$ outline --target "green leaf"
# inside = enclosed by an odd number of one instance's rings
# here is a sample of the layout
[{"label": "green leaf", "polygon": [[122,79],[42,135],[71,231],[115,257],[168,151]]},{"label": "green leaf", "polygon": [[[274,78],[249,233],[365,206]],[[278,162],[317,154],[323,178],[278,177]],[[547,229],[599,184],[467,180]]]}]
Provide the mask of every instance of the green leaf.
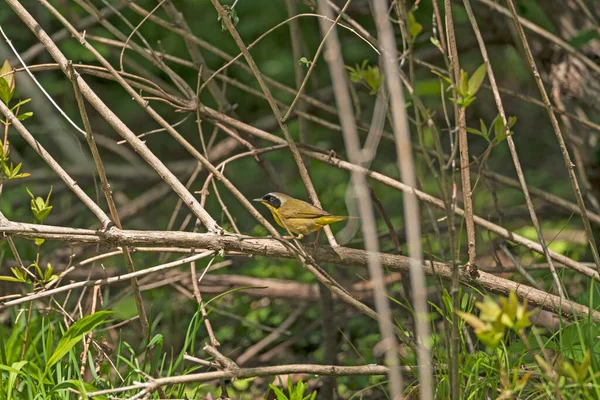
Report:
[{"label": "green leaf", "polygon": [[494,129],[495,139],[499,142],[503,141],[506,137],[505,127],[501,118],[499,114],[494,120],[492,124]]},{"label": "green leaf", "polygon": [[473,73],[471,77],[468,81],[468,94],[473,97],[479,89],[487,73],[487,65],[484,63]]},{"label": "green leaf", "polygon": [[450,85],[452,85],[452,82],[450,78],[444,75],[440,72],[432,69],[431,72],[439,77],[445,81]]},{"label": "green leaf", "polygon": [[377,93],[383,81],[383,74],[380,73],[379,67],[375,66],[376,67],[368,67],[368,68],[364,75],[364,80],[371,90],[370,93],[372,95]]},{"label": "green leaf", "polygon": [[293,400],[293,383],[291,379],[291,375],[288,375],[287,379],[287,383],[289,399],[292,400]]},{"label": "green leaf", "polygon": [[486,139],[489,141],[489,132],[487,127],[482,119],[480,119],[480,126],[481,132],[485,134]]},{"label": "green leaf", "polygon": [[600,39],[600,35],[596,29],[590,29],[586,30],[583,30],[579,32],[567,42],[571,45],[576,48],[581,48],[593,40]]},{"label": "green leaf", "polygon": [[14,276],[21,282],[27,282],[27,276],[24,271],[16,267],[12,267],[11,270]]},{"label": "green leaf", "polygon": [[298,62],[299,65],[304,66],[308,68],[313,63],[310,61],[305,57],[301,57]]},{"label": "green leaf", "polygon": [[430,38],[431,43],[441,52],[443,51],[441,45],[440,41],[436,38],[432,36]]},{"label": "green leaf", "polygon": [[18,120],[23,121],[33,116],[33,112],[24,112],[26,113],[19,114],[17,117]]},{"label": "green leaf", "polygon": [[0,276],[0,281],[17,282],[21,282],[19,283],[25,282],[21,279],[15,278],[16,277],[6,276]]},{"label": "green leaf", "polygon": [[8,106],[9,103],[12,96],[12,93],[9,87],[7,82],[3,79],[0,79],[0,99],[4,104]]},{"label": "green leaf", "polygon": [[153,346],[154,344],[163,342],[163,335],[161,334],[156,334],[148,344],[147,347],[149,348]]},{"label": "green leaf", "polygon": [[[99,389],[89,383],[78,380],[73,379],[64,381],[58,384],[52,388],[52,392],[56,392],[64,390],[74,390],[83,396],[84,399],[88,399],[87,392],[93,392]],[[107,399],[107,395],[101,395],[99,396],[95,396],[94,399]]]},{"label": "green leaf", "polygon": [[15,86],[15,82],[13,69],[9,63],[6,59],[0,69],[0,75],[7,84],[10,90],[14,90]]},{"label": "green leaf", "polygon": [[417,22],[412,12],[409,12],[408,17],[408,30],[410,35],[413,39],[413,40],[422,32],[423,28],[423,26]]},{"label": "green leaf", "polygon": [[459,98],[457,104],[465,108],[466,108],[477,98],[469,95],[463,98]]},{"label": "green leaf", "polygon": [[272,384],[269,384],[269,388],[274,392],[277,398],[277,400],[289,400],[288,398],[283,391],[278,388]]},{"label": "green leaf", "polygon": [[39,212],[36,216],[37,219],[42,223],[48,215],[49,215],[53,208],[53,206],[48,206],[50,207],[46,207]]},{"label": "green leaf", "polygon": [[53,269],[50,263],[48,263],[47,266],[46,270],[44,274],[44,281],[48,282],[52,280],[53,273]]},{"label": "green leaf", "polygon": [[12,175],[17,175],[20,170],[22,166],[22,163],[19,163],[17,166],[12,169]]},{"label": "green leaf", "polygon": [[484,138],[489,142],[488,136],[486,131],[480,131],[476,129],[467,127],[466,130],[470,133],[476,134],[483,137]]},{"label": "green leaf", "polygon": [[19,361],[12,364],[11,367],[11,372],[9,373],[9,377],[7,385],[8,390],[7,397],[7,398],[11,399],[12,390],[15,385],[16,380],[18,375],[25,375],[21,371],[21,369],[29,362],[22,360],[24,361]]},{"label": "green leaf", "polygon": [[46,374],[50,368],[66,355],[77,343],[82,340],[84,334],[88,333],[104,322],[113,311],[99,311],[85,317],[71,325],[57,345],[53,353],[48,360],[46,364]]},{"label": "green leaf", "polygon": [[50,205],[49,204],[50,199],[53,189],[53,185],[51,185],[51,187],[46,199],[45,204],[46,207]]},{"label": "green leaf", "polygon": [[304,394],[306,388],[304,383],[301,379],[296,385],[293,392],[292,399],[293,400],[303,400]]},{"label": "green leaf", "polygon": [[34,262],[28,267],[31,268],[32,266],[36,269],[37,275],[38,277],[42,278],[43,276],[43,274],[40,267],[39,267],[38,263]]},{"label": "green leaf", "polygon": [[466,97],[468,94],[469,85],[468,80],[468,74],[465,70],[461,70],[459,87],[457,89],[458,94],[462,97]]},{"label": "green leaf", "polygon": [[579,379],[579,382],[583,382],[587,376],[589,372],[589,369],[591,361],[590,351],[588,349],[585,353],[584,358],[581,364],[577,363],[575,365],[576,372]]},{"label": "green leaf", "polygon": [[13,69],[6,59],[5,61],[0,69],[0,98],[7,106],[14,93],[15,83]]}]

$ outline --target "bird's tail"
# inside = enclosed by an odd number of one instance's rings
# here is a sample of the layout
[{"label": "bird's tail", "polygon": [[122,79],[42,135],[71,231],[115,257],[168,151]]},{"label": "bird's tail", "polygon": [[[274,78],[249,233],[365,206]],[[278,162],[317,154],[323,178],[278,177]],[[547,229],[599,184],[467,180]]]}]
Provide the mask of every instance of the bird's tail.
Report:
[{"label": "bird's tail", "polygon": [[323,225],[327,225],[346,220],[351,219],[358,219],[358,217],[342,216],[329,215],[327,216],[323,216],[319,218]]}]

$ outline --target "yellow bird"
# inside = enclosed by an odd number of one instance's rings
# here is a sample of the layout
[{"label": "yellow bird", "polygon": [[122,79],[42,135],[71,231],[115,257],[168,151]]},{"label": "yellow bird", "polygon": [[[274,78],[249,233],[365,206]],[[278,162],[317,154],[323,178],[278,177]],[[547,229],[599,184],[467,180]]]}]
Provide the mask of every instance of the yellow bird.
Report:
[{"label": "yellow bird", "polygon": [[265,195],[261,198],[253,199],[253,201],[259,202],[265,205],[271,212],[276,223],[280,226],[298,235],[297,240],[313,232],[317,231],[317,240],[321,228],[330,224],[348,219],[348,216],[335,216],[319,208],[301,200],[296,199],[286,194],[276,192],[272,192]]}]

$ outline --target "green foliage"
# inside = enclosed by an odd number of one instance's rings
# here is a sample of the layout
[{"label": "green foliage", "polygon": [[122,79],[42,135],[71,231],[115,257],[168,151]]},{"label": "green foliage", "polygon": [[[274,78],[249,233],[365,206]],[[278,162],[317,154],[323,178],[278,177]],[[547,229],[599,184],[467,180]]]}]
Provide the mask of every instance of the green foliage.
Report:
[{"label": "green foliage", "polygon": [[531,325],[529,318],[533,313],[527,311],[527,302],[520,304],[515,293],[510,291],[508,300],[504,298],[500,298],[501,306],[490,298],[486,296],[483,302],[476,302],[476,306],[480,311],[479,318],[472,314],[456,310],[457,314],[473,327],[479,340],[487,346],[493,349],[497,347],[504,336],[507,329],[517,332]]},{"label": "green foliage", "polygon": [[568,41],[570,45],[576,48],[582,48],[591,41],[600,39],[600,35],[596,29],[589,29],[587,30],[581,30],[574,36]]},{"label": "green foliage", "polygon": [[48,216],[52,210],[53,206],[50,205],[50,198],[53,188],[51,187],[49,192],[45,200],[41,197],[37,196],[38,197],[34,196],[32,192],[26,186],[26,189],[31,198],[30,207],[33,214],[35,218],[39,223],[43,223]]},{"label": "green foliage", "polygon": [[290,377],[288,376],[287,386],[288,388],[288,394],[284,393],[281,389],[272,384],[269,385],[270,390],[271,390],[275,393],[277,400],[315,400],[317,392],[314,392],[310,395],[304,396],[306,389],[304,382],[300,380],[294,385]]},{"label": "green foliage", "polygon": [[113,313],[110,311],[98,311],[98,312],[88,315],[71,325],[59,342],[45,365],[45,375],[49,372],[50,368],[66,355],[79,341],[81,341],[84,335],[90,332],[105,321]]},{"label": "green foliage", "polygon": [[[36,303],[29,320],[26,307],[3,309],[0,327],[0,398],[65,399],[95,391],[147,381],[148,376],[172,376],[207,371],[204,367],[184,359],[185,353],[207,359],[201,348],[208,339],[203,317],[195,301],[172,293],[174,286],[187,295],[191,289],[175,281],[170,288],[160,287],[144,291],[144,300],[151,305],[151,333],[143,338],[134,319],[138,314],[133,297],[120,285],[102,288],[102,303],[115,311],[111,315],[125,324],[116,329],[116,348],[107,361],[94,346],[90,347],[86,377],[79,376],[81,341],[74,336],[66,343],[67,327],[52,301]],[[458,293],[450,293],[433,278],[429,278],[433,360],[436,365],[448,365],[448,340],[454,312],[475,316],[474,326],[468,323],[469,316],[458,320],[461,347],[459,370],[462,397],[466,399],[501,398],[599,398],[600,328],[590,320],[565,322],[555,330],[531,329],[512,307],[489,299],[475,305],[478,288],[463,286]],[[476,52],[461,52],[462,75],[456,85],[458,105],[468,109],[469,132],[484,138],[469,137],[469,151],[478,160],[478,152],[503,142],[512,132],[518,116],[524,131],[514,138],[525,165],[534,159],[536,170],[526,170],[528,183],[564,196],[570,195],[570,186],[556,177],[554,144],[537,136],[539,112],[529,103],[507,103],[513,115],[505,125],[480,90],[487,71]],[[245,294],[240,286],[207,302],[211,321],[224,353],[246,349],[281,324],[298,305],[296,301]],[[52,253],[40,254],[56,244],[37,239],[35,245],[14,237],[26,267],[7,268],[15,264],[5,240],[1,248],[2,281],[19,283],[18,289],[35,293],[68,265],[63,258]],[[360,126],[361,143],[367,135],[363,130],[370,122],[374,97],[384,82],[384,73],[373,63],[373,51],[349,31],[340,29],[350,78],[365,90],[354,91],[352,100]],[[434,149],[434,129],[441,134],[442,146],[448,155],[453,109],[443,102],[452,80],[442,73],[433,78],[415,62],[415,97],[420,96],[427,110],[419,110],[427,149]],[[54,191],[52,202],[41,192],[52,183],[41,179],[27,183],[32,191],[6,184],[2,193],[2,211],[13,221],[30,220],[51,224],[56,210],[67,210],[74,204],[69,191]],[[375,323],[336,304],[336,312],[344,311],[339,363],[350,365],[382,362],[376,349],[381,339]],[[281,335],[280,342],[293,338],[295,342],[268,361],[274,363],[295,362],[294,357],[323,361],[320,305],[310,303],[297,323]],[[287,28],[272,32],[251,52],[263,74],[291,86],[294,81],[294,61],[307,68],[315,61],[303,56],[298,61],[291,56]],[[316,279],[296,261],[258,257],[235,257],[235,264],[219,273],[288,280],[313,285]],[[240,52],[229,36],[212,34],[227,28],[207,2],[181,2],[177,4],[194,33],[230,55]],[[443,66],[442,46],[431,23],[433,12],[430,2],[417,2],[406,14],[408,41],[418,59],[434,46],[435,65]],[[310,173],[325,208],[335,214],[347,213],[345,199],[349,173],[311,160]],[[489,51],[500,86],[528,90],[530,75],[516,47],[496,45]],[[252,23],[240,24],[238,15],[251,15],[262,2],[238,2],[226,7],[227,17],[249,41],[286,17],[285,7],[265,7]],[[0,142],[0,181],[29,177],[26,171],[40,166],[29,162],[30,154],[7,121],[2,121],[11,143]],[[98,86],[110,107],[140,132],[157,128],[120,88],[96,77],[85,77]],[[227,166],[227,176],[249,199],[274,188],[253,160],[240,159]],[[343,399],[386,399],[386,377],[338,377],[338,392]],[[233,107],[241,120],[253,123],[272,113],[266,103],[229,84],[221,86]],[[494,192],[481,190],[481,184],[474,193],[475,214],[488,217],[496,205],[500,209],[521,205],[521,194],[495,186]],[[153,28],[149,18],[137,29],[163,54],[189,59],[180,37],[166,30]],[[305,199],[305,189],[287,150],[261,155],[273,165],[290,193]],[[166,226],[176,201],[172,195],[153,203],[148,214],[127,220],[128,229],[161,229]],[[447,220],[434,209],[423,212],[423,228],[439,221],[439,232],[424,234],[423,241],[434,241],[427,259],[449,262],[446,236]],[[5,62],[0,73],[0,98],[21,121],[34,115],[25,110],[30,99],[19,100],[11,67]],[[596,310],[600,308],[600,295],[590,282],[575,273],[560,271],[573,299]],[[341,133],[330,126],[322,126],[309,119],[309,143],[346,157]],[[385,133],[370,168],[399,180],[394,139]],[[208,384],[175,384],[164,388],[167,398],[217,398],[221,393],[219,387]],[[190,163],[166,134],[146,137],[147,145],[167,164]],[[268,233],[252,219],[226,190],[221,193],[244,234],[263,237]],[[389,285],[395,318],[402,331],[411,332],[410,309],[400,297],[401,283]],[[274,385],[270,392],[279,398],[316,398],[305,393],[319,378],[310,376],[294,385]],[[402,196],[393,191],[377,190],[395,228],[403,230]],[[72,86],[57,78],[58,71],[43,71],[38,78],[54,98],[72,99]],[[587,246],[562,238],[549,243],[550,248],[574,259],[589,260]],[[251,378],[227,383],[231,398],[253,400],[262,396]],[[146,177],[129,183],[110,176],[115,192],[131,200],[147,189]],[[59,45],[74,62],[96,63],[95,57],[74,40],[65,39]],[[548,19],[541,0],[520,0],[519,13],[539,24]],[[506,146],[500,146],[482,169],[512,174],[512,163],[506,161]],[[441,195],[432,175],[425,172],[422,158],[415,152],[418,181],[426,193]],[[316,20],[303,17],[301,26],[308,50],[314,49],[321,39]],[[504,218],[502,226],[537,241],[535,230],[520,218]],[[459,43],[471,33],[463,5],[453,3]],[[450,398],[448,370],[435,370],[435,398]],[[362,277],[364,270],[326,265],[326,269],[345,283]],[[198,65],[188,69],[165,57],[173,71],[192,86],[197,81]],[[326,63],[315,69],[306,96],[327,85]],[[570,39],[570,45],[581,49],[599,37],[595,30],[582,30]],[[226,75],[257,90],[255,78],[232,65]],[[484,352],[480,342],[471,346],[471,325],[482,334],[481,342],[495,344],[495,351]],[[377,225],[383,250],[392,249],[385,224],[378,215]],[[156,265],[156,255],[134,253],[136,266]],[[148,71],[165,89],[170,83],[167,75],[147,63]],[[89,228],[96,222],[83,211],[69,224]],[[560,230],[570,223],[579,228],[577,217],[568,222],[561,214],[547,229]],[[552,284],[548,271],[530,271],[545,290]],[[413,350],[401,347],[402,365],[416,365]],[[283,106],[293,95],[274,84],[273,93]],[[406,396],[418,396],[417,375],[406,381]],[[192,119],[178,128],[191,140],[197,139]],[[205,51],[206,64],[210,69],[223,63],[222,57]],[[524,265],[543,259],[524,249],[518,256]],[[60,147],[41,134],[38,139],[55,155],[60,155]],[[87,14],[71,3],[62,6],[67,14],[81,18]],[[73,307],[78,296],[56,295],[57,303]],[[319,109],[316,115],[327,123],[337,123],[338,116]],[[115,54],[111,45],[94,42],[94,47],[107,57]],[[18,37],[24,29],[8,20],[4,13],[0,18]],[[121,165],[115,153],[102,154],[107,166]],[[211,195],[205,208],[214,216],[221,211]],[[207,90],[198,99],[207,106],[218,108]],[[491,246],[483,240],[477,240],[478,255],[484,256]],[[123,259],[103,261],[102,267],[121,268]],[[132,29],[116,17],[110,21],[128,34]],[[298,120],[289,120],[290,132],[298,138]],[[460,256],[464,256],[464,231],[458,231]],[[363,240],[360,231],[349,245],[360,248]],[[45,371],[45,367],[68,344],[70,348]],[[298,5],[300,13],[317,4],[311,0]],[[145,61],[128,49],[125,55],[140,64]],[[77,248],[76,257],[85,257],[95,250]],[[78,181],[90,194],[94,188],[87,179]],[[72,102],[66,101],[66,113],[77,114]],[[55,21],[44,21],[54,31],[63,28]],[[557,357],[548,362],[541,355],[542,349]],[[530,342],[527,346],[515,331],[520,328]],[[215,130],[215,145],[226,135]],[[411,119],[410,132],[416,136],[416,121]],[[139,393],[133,390],[118,396],[128,398]],[[415,101],[406,106],[412,119]],[[454,296],[460,299],[458,310],[454,310]],[[22,358],[22,341],[29,332]],[[205,119],[205,132],[214,127]],[[136,73],[130,65],[124,66],[128,73]],[[384,187],[368,178],[374,188]],[[155,104],[162,113],[166,104]],[[376,27],[364,25],[372,33]]]},{"label": "green foliage", "polygon": [[[28,103],[31,99],[20,100],[13,107],[9,104],[15,92],[16,84],[14,77],[14,71],[6,59],[0,70],[0,99],[5,105],[9,107],[12,113],[15,114],[18,120],[23,121],[31,117],[34,113],[30,112],[19,113],[21,106]],[[0,140],[0,184],[5,180],[9,180],[23,178],[30,176],[30,174],[25,172],[21,172],[22,163],[18,163],[16,166],[10,161],[9,156],[11,148],[7,136],[8,129],[11,124],[8,120],[0,119],[1,123],[4,125],[5,135],[5,141]]]},{"label": "green foliage", "polygon": [[[105,321],[111,311],[101,311],[87,316],[72,324],[55,344],[55,329],[60,329],[61,323],[58,318],[51,322],[50,318],[59,316],[52,313],[48,316],[34,316],[29,320],[22,319],[15,327],[8,338],[4,329],[0,329],[0,346],[2,350],[0,360],[0,398],[7,399],[15,399],[28,398],[28,394],[34,393],[36,398],[53,399],[63,398],[72,388],[87,398],[85,393],[98,390],[96,386],[85,382],[78,376],[79,368],[78,364],[79,358],[73,352],[76,345],[80,342],[85,334],[90,332]],[[23,343],[23,333],[26,326],[29,332],[28,339]],[[21,359],[21,348],[24,348],[25,359]],[[63,358],[68,354],[72,355],[63,362]]]},{"label": "green foliage", "polygon": [[15,83],[14,74],[12,68],[8,62],[8,60],[5,60],[0,71],[0,77],[3,79],[0,79],[0,99],[7,107],[14,94],[15,88]]},{"label": "green foliage", "polygon": [[461,69],[459,85],[456,88],[458,98],[456,103],[463,108],[467,108],[476,98],[475,96],[484,80],[487,73],[487,64],[483,64],[479,67],[478,67],[470,78],[469,77],[467,72]]},{"label": "green foliage", "polygon": [[[517,118],[513,116],[508,116],[508,125],[504,125],[503,121],[500,115],[497,115],[488,129],[484,121],[480,118],[480,128],[479,130],[467,127],[467,132],[479,135],[486,139],[487,142],[494,146],[501,143],[503,141],[509,136],[513,135],[514,133],[511,129],[517,121]],[[494,136],[492,140],[492,132]]]},{"label": "green foliage", "polygon": [[359,83],[365,86],[370,90],[369,94],[373,95],[377,93],[384,79],[384,75],[380,71],[379,66],[372,66],[368,65],[368,60],[363,60],[362,64],[356,64],[354,68],[347,66],[345,67],[349,72],[350,79],[352,82]]},{"label": "green foliage", "polygon": [[[222,6],[226,12],[229,19],[233,24],[235,27],[239,22],[239,18],[236,11],[234,7],[230,5],[224,5]],[[221,23],[221,27],[222,31],[226,31],[227,27],[224,21],[222,19],[220,14],[217,19]]]},{"label": "green foliage", "polygon": [[305,57],[301,57],[298,62],[299,65],[304,66],[308,68],[309,68],[312,63],[312,61],[310,61]]},{"label": "green foliage", "polygon": [[417,22],[414,16],[413,12],[409,12],[408,15],[408,31],[411,38],[414,41],[419,34],[423,31],[423,26]]}]

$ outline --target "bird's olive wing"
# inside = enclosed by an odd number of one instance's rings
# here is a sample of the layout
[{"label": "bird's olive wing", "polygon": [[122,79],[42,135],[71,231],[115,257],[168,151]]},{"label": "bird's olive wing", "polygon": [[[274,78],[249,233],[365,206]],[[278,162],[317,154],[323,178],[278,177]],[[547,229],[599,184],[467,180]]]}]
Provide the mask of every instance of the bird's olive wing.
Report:
[{"label": "bird's olive wing", "polygon": [[284,218],[318,218],[318,217],[330,215],[329,213],[321,209],[303,201],[295,199],[289,199],[277,210],[282,216]]}]

